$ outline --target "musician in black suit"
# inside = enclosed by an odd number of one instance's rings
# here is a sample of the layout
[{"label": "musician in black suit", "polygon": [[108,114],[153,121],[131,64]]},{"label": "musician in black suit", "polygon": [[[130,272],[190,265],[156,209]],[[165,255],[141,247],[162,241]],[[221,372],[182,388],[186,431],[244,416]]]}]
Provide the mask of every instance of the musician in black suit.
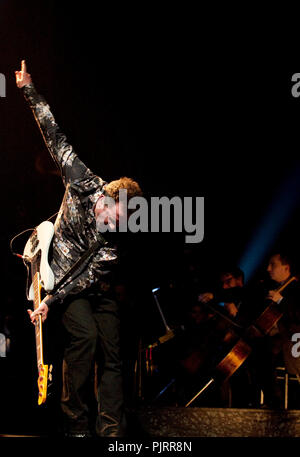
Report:
[{"label": "musician in black suit", "polygon": [[[278,304],[279,308],[283,313],[283,315],[277,324],[271,329],[270,338],[274,363],[276,365],[283,363],[287,372],[292,375],[295,375],[300,380],[300,357],[296,357],[292,350],[294,344],[293,335],[300,332],[300,289],[299,282],[295,273],[295,264],[292,258],[284,252],[273,254],[270,258],[267,269],[271,282],[267,294],[267,298]],[[284,286],[291,278],[295,278],[285,287]],[[282,286],[284,287],[281,292],[276,291]],[[300,402],[294,405],[300,408]]]},{"label": "musician in black suit", "polygon": [[[283,392],[276,378],[276,367],[284,366],[289,374],[300,376],[300,358],[293,357],[292,348],[294,343],[292,339],[293,334],[300,332],[300,289],[295,272],[294,262],[290,256],[282,252],[276,252],[270,256],[267,266],[267,278],[249,289],[250,293],[246,295],[240,311],[241,321],[248,325],[255,324],[257,319],[273,303],[277,304],[276,308],[282,316],[276,324],[270,330],[266,331],[267,326],[262,325],[261,334],[250,340],[252,351],[248,362],[251,369],[252,376],[257,387],[262,390],[264,401],[260,406],[267,408],[283,408]],[[300,403],[293,405],[299,407]]]}]

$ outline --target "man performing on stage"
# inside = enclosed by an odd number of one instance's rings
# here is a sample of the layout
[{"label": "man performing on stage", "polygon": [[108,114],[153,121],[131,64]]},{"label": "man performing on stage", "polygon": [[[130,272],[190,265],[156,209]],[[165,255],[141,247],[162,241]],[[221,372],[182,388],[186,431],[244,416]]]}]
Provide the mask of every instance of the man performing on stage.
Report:
[{"label": "man performing on stage", "polygon": [[[40,306],[34,312],[28,310],[32,323],[41,313],[43,322],[47,317],[48,311],[56,304],[64,304],[62,321],[68,337],[64,350],[63,371],[62,411],[66,420],[66,436],[84,437],[90,435],[88,407],[85,400],[86,396],[85,387],[93,365],[97,341],[99,340],[103,356],[103,371],[98,388],[98,414],[95,433],[100,436],[123,436],[123,396],[120,353],[119,315],[112,285],[113,266],[118,258],[117,247],[111,243],[114,234],[109,233],[109,243],[98,230],[106,224],[112,229],[116,229],[119,218],[127,214],[123,202],[118,199],[118,189],[126,189],[128,200],[135,195],[141,195],[139,184],[127,177],[107,183],[88,169],[78,157],[56,123],[47,103],[36,91],[30,76],[27,72],[25,61],[22,61],[21,71],[16,71],[16,85],[22,90],[40,128],[48,150],[60,169],[65,187],[65,194],[55,224],[52,259],[50,264],[55,277],[55,284],[58,284],[73,265],[90,247],[96,240],[100,241],[100,246],[79,269],[64,281],[53,295],[47,295]],[[105,197],[112,197],[115,202],[115,208],[105,204]]]}]

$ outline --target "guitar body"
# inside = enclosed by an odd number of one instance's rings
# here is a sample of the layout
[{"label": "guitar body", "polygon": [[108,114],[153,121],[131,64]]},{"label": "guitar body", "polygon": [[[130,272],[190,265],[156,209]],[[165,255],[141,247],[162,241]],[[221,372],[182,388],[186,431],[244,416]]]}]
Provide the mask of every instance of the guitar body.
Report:
[{"label": "guitar body", "polygon": [[[28,269],[29,263],[31,267],[31,284],[29,288],[27,280],[27,299],[33,301],[34,311],[38,308],[42,301],[41,295],[42,291],[49,292],[54,288],[54,275],[50,267],[48,260],[49,251],[54,233],[54,227],[52,223],[48,221],[44,221],[39,226],[35,228],[25,246],[23,254],[24,262]],[[38,388],[39,392],[38,403],[40,405],[46,401],[48,381],[52,381],[52,366],[44,365],[43,354],[43,341],[42,318],[39,314],[35,322],[35,333],[38,375]]]},{"label": "guitar body", "polygon": [[[54,227],[52,223],[48,221],[44,221],[36,228],[28,240],[25,246],[23,254],[27,262],[31,262],[40,252],[40,256],[39,263],[40,261],[39,269],[41,285],[46,292],[48,292],[52,290],[54,286],[54,275],[51,269],[49,264],[48,259],[49,250],[54,233]],[[27,289],[27,299],[33,301],[34,297],[33,284]]]}]

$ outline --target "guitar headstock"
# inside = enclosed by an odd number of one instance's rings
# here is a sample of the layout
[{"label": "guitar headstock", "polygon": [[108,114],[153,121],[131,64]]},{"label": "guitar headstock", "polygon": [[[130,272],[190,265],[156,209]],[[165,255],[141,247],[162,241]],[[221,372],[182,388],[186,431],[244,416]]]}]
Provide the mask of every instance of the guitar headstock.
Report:
[{"label": "guitar headstock", "polygon": [[51,383],[52,379],[52,364],[48,369],[48,365],[41,364],[39,368],[39,370],[38,381],[37,381],[39,393],[38,400],[38,405],[40,405],[46,401],[47,395],[48,379]]}]

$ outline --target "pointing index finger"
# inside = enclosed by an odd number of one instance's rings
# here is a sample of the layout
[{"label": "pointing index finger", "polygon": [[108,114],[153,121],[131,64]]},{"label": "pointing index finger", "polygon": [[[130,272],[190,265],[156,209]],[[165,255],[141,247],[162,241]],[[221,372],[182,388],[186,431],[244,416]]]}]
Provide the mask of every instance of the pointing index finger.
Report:
[{"label": "pointing index finger", "polygon": [[21,65],[21,71],[26,73],[27,71],[26,63],[25,60],[22,60]]}]

